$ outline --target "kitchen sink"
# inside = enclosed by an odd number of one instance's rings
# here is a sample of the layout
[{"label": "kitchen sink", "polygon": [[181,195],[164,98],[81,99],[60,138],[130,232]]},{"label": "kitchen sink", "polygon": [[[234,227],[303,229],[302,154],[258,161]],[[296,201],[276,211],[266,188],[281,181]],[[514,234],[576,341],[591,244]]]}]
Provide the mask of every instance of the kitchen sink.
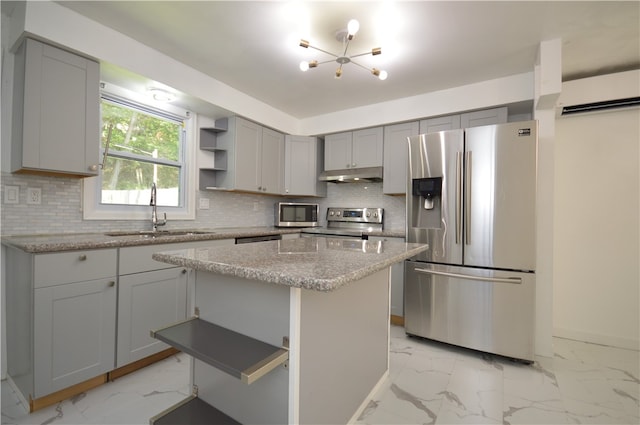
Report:
[{"label": "kitchen sink", "polygon": [[107,236],[116,237],[137,236],[143,238],[151,238],[171,236],[183,236],[196,235],[211,234],[216,233],[209,231],[187,230],[160,230],[156,231],[123,231],[109,232],[104,234]]}]

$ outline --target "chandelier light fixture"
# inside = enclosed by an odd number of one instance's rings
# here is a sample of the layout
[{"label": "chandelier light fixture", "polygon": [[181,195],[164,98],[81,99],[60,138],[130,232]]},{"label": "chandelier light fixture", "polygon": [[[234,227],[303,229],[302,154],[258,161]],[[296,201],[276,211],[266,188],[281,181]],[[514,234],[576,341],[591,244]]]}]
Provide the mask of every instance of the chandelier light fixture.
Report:
[{"label": "chandelier light fixture", "polygon": [[319,62],[317,60],[309,61],[302,61],[299,66],[301,71],[305,72],[311,68],[315,68],[319,65],[335,61],[339,65],[335,72],[335,79],[341,78],[343,65],[351,63],[368,71],[381,80],[385,80],[388,75],[386,71],[373,68],[370,69],[354,61],[353,58],[370,54],[374,56],[381,54],[381,48],[377,47],[363,53],[352,55],[347,55],[349,44],[359,29],[359,22],[352,18],[348,23],[347,29],[336,32],[336,38],[343,43],[343,51],[341,55],[335,54],[314,46],[310,45],[309,41],[301,39],[299,45],[304,48],[311,48],[322,52],[336,58],[327,61]]}]

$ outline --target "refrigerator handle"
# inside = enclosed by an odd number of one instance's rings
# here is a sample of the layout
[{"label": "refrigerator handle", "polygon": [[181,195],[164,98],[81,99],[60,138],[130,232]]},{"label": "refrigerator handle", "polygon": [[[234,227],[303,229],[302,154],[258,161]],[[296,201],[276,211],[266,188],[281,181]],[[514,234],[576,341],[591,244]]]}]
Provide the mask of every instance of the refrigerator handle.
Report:
[{"label": "refrigerator handle", "polygon": [[456,170],[455,193],[455,243],[457,244],[461,243],[462,227],[462,210],[463,206],[462,199],[463,181],[462,156],[462,152],[456,152]]},{"label": "refrigerator handle", "polygon": [[466,152],[465,177],[465,195],[464,199],[465,213],[464,225],[465,229],[465,242],[467,245],[471,245],[471,202],[472,160],[472,154],[471,150]]},{"label": "refrigerator handle", "polygon": [[416,272],[435,275],[447,277],[478,281],[484,281],[489,282],[500,283],[521,284],[523,280],[519,277],[500,278],[498,277],[485,277],[469,275],[454,273],[431,270],[419,268],[414,268]]}]

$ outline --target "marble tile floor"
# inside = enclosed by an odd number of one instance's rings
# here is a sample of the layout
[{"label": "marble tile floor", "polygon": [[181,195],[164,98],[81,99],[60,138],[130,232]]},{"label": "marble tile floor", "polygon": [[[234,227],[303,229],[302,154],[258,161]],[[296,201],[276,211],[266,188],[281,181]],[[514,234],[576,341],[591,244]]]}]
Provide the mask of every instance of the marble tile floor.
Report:
[{"label": "marble tile floor", "polygon": [[[640,352],[558,338],[554,338],[554,358],[539,357],[534,365],[524,365],[507,359],[406,336],[402,327],[391,326],[390,378],[385,382],[357,420],[355,424],[505,424],[640,424]],[[7,383],[2,381],[2,424],[104,424],[146,425],[151,417],[188,395],[188,356],[180,354],[71,399],[29,415],[21,406]]]}]

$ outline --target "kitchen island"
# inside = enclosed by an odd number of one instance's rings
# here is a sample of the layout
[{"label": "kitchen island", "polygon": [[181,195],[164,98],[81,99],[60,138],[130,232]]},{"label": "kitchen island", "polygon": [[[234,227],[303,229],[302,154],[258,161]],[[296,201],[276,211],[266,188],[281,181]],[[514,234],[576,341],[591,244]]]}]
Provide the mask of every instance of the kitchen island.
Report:
[{"label": "kitchen island", "polygon": [[153,332],[156,337],[192,355],[191,381],[194,395],[186,402],[157,416],[151,423],[203,423],[214,415],[221,415],[220,422],[234,420],[240,423],[329,423],[348,423],[361,411],[370,395],[387,376],[389,356],[389,269],[391,265],[411,257],[427,249],[427,245],[337,238],[302,238],[225,247],[200,248],[154,253],[155,260],[194,269],[196,276],[192,300],[194,318]]}]

